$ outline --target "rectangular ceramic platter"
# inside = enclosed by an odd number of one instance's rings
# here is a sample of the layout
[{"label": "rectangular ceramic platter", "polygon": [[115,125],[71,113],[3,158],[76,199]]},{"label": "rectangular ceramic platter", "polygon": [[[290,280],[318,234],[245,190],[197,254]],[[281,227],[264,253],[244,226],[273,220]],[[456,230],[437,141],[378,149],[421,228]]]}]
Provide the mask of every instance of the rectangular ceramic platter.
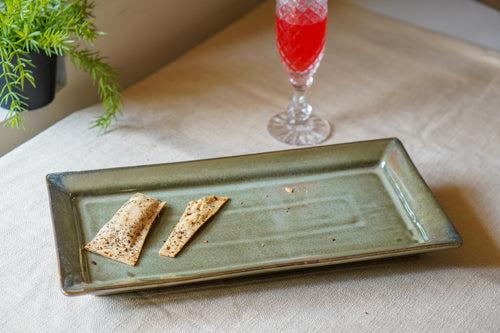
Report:
[{"label": "rectangular ceramic platter", "polygon": [[[104,294],[176,285],[308,267],[320,266],[417,253],[460,246],[461,239],[443,212],[397,139],[379,140],[198,161],[102,170],[51,174],[47,176],[62,288],[67,295],[91,293]],[[151,229],[136,267],[131,267],[81,249],[112,216],[121,205],[135,192],[142,192],[168,202],[167,206]],[[215,217],[202,228],[176,258],[159,257],[158,252],[189,201],[210,194],[224,195],[232,198]],[[286,187],[293,188],[293,193],[287,193]]]}]

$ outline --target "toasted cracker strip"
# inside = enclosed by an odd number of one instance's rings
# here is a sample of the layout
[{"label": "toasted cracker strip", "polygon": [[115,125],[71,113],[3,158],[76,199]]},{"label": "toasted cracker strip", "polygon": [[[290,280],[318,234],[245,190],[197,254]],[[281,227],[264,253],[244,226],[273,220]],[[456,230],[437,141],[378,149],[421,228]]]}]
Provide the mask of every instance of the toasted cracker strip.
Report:
[{"label": "toasted cracker strip", "polygon": [[145,240],[152,224],[166,203],[159,200],[140,193],[136,193],[128,200],[100,230],[97,234],[84,248],[84,249],[123,263],[134,266],[137,262]]},{"label": "toasted cracker strip", "polygon": [[158,253],[163,256],[174,257],[179,253],[184,246],[202,225],[206,222],[228,201],[228,197],[218,196],[208,196],[198,200],[189,202],[185,211],[171,233],[169,237]]}]

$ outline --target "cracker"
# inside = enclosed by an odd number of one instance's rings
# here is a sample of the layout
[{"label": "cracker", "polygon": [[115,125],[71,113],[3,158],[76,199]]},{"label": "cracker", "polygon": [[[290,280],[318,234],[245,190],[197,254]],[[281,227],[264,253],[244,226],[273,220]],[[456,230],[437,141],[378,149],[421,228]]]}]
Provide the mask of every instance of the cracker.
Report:
[{"label": "cracker", "polygon": [[198,200],[189,202],[183,214],[171,233],[169,237],[158,253],[162,256],[175,257],[181,250],[189,240],[203,224],[209,220],[229,199],[229,198],[221,196],[208,196]]},{"label": "cracker", "polygon": [[132,266],[136,265],[144,243],[151,226],[166,203],[159,200],[140,193],[136,193],[127,201],[99,231],[95,237],[84,247],[85,250],[96,253],[103,256]]}]

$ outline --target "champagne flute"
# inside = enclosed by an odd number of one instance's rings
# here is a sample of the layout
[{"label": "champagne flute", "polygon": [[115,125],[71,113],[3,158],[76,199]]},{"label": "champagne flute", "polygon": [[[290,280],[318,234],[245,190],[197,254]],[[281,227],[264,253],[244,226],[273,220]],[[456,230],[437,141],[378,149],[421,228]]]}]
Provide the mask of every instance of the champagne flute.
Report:
[{"label": "champagne flute", "polygon": [[314,75],[323,57],[327,26],[328,0],[276,0],[276,30],[277,44],[281,60],[288,73],[290,82],[293,88],[292,100],[286,112],[279,113],[272,117],[268,124],[268,130],[273,137],[280,141],[293,145],[312,145],[317,144],[327,139],[331,132],[330,124],[324,119],[312,114],[312,107],[307,102],[305,96],[307,90],[312,84]]}]

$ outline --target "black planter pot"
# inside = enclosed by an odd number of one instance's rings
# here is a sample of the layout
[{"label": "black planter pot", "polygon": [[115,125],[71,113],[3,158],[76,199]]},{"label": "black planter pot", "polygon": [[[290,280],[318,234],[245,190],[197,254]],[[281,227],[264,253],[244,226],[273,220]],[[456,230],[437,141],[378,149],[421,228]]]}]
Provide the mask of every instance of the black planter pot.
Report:
[{"label": "black planter pot", "polygon": [[[20,92],[23,96],[27,97],[26,101],[28,110],[34,110],[47,105],[54,100],[56,83],[56,57],[50,57],[43,53],[29,53],[29,57],[35,67],[31,69],[35,81],[36,87],[33,87],[29,82],[25,82],[24,90]],[[1,104],[0,106],[7,109],[10,107],[10,101],[9,103]],[[4,78],[0,78],[0,88],[4,86],[5,82]],[[3,71],[0,67],[0,73]],[[3,94],[0,99],[3,98]]]}]

